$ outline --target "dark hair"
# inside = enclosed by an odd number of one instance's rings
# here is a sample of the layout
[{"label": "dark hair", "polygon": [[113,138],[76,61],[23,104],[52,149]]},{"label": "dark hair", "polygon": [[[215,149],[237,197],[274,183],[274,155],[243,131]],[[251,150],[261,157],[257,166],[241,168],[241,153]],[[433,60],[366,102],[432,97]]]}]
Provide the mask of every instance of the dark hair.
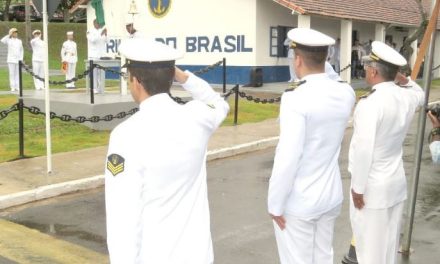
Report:
[{"label": "dark hair", "polygon": [[326,60],[328,50],[327,46],[325,49],[323,49],[312,51],[307,50],[299,48],[295,49],[295,54],[299,54],[302,57],[305,64],[308,68],[317,68],[323,66]]},{"label": "dark hair", "polygon": [[384,78],[385,81],[394,81],[400,67],[389,64],[386,64],[377,62],[374,64],[376,64],[375,66],[380,75]]},{"label": "dark hair", "polygon": [[145,68],[129,67],[128,70],[130,74],[130,78],[136,78],[141,84],[146,92],[151,96],[162,93],[169,93],[174,78],[175,72],[175,67]]}]

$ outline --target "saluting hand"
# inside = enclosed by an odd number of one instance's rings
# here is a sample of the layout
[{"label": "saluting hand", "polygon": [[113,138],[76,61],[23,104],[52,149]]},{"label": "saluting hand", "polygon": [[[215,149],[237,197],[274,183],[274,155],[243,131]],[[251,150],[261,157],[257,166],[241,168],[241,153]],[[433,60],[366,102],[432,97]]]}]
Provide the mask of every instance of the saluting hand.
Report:
[{"label": "saluting hand", "polygon": [[396,83],[399,85],[406,85],[409,81],[407,77],[403,74],[399,72],[398,72],[395,78]]},{"label": "saluting hand", "polygon": [[363,195],[364,194],[360,194],[356,193],[352,188],[351,193],[352,193],[352,197],[354,204],[355,208],[359,209],[359,210],[363,208],[365,204],[364,202]]},{"label": "saluting hand", "polygon": [[428,112],[428,117],[429,117],[432,123],[433,127],[433,128],[437,128],[440,127],[440,121],[434,114],[433,115],[431,111]]},{"label": "saluting hand", "polygon": [[286,226],[286,221],[283,215],[279,216],[270,215],[275,222],[279,227],[282,230],[284,230]]}]

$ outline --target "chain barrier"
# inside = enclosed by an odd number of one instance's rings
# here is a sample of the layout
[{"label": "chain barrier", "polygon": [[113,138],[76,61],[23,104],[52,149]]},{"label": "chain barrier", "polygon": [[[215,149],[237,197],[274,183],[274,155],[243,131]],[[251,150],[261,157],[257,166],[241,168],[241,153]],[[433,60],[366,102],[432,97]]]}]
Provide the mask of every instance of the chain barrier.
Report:
[{"label": "chain barrier", "polygon": [[337,72],[339,74],[348,69],[351,68],[351,64],[348,64],[348,65]]},{"label": "chain barrier", "polygon": [[115,74],[124,78],[127,78],[127,73],[120,71],[115,70],[111,68],[105,67],[98,64],[94,64],[94,67],[101,70]]},{"label": "chain barrier", "polygon": [[193,74],[198,75],[204,74],[216,68],[217,67],[218,67],[223,64],[223,60],[221,60],[211,65],[197,71],[193,72]]},{"label": "chain barrier", "polygon": [[[53,81],[49,80],[49,84],[56,85],[62,85],[78,81],[78,80],[83,79],[88,75],[89,75],[90,71],[89,70],[85,70],[83,73],[69,80],[61,81]],[[44,78],[39,76],[35,74],[29,66],[23,63],[22,62],[22,66],[25,71],[29,73],[32,77],[44,82],[45,80]]]},{"label": "chain barrier", "polygon": [[[239,92],[239,96],[247,100],[255,103],[268,104],[278,103],[281,102],[281,96],[269,99],[263,99],[247,94],[244,92]],[[290,87],[283,92],[289,92],[294,90],[299,86],[305,82],[306,81],[298,81],[300,82],[295,82],[289,86]]]},{"label": "chain barrier", "polygon": [[[58,115],[54,112],[50,112],[50,118],[53,119],[58,119],[65,122],[73,121],[77,123],[83,123],[87,122],[96,123],[103,121],[108,122],[112,121],[116,119],[122,119],[126,117],[130,116],[136,113],[139,109],[138,108],[134,108],[126,112],[121,112],[115,115],[107,115],[102,117],[100,116],[92,116],[88,118],[84,116],[73,117],[70,115],[64,114],[66,115]],[[40,108],[34,106],[30,107],[24,106],[24,109],[28,110],[31,114],[37,115],[41,115],[45,116],[46,114],[39,109]]]},{"label": "chain barrier", "polygon": [[2,120],[6,118],[6,117],[13,112],[14,112],[19,110],[19,104],[17,103],[13,105],[8,109],[0,111],[0,120]]},{"label": "chain barrier", "polygon": [[[88,118],[84,116],[73,117],[70,115],[58,115],[54,112],[50,112],[50,119],[58,119],[65,122],[73,121],[77,123],[83,123],[87,122],[96,123],[103,121],[108,122],[112,121],[116,119],[122,119],[126,117],[130,116],[136,113],[140,109],[134,108],[126,112],[121,112],[115,115],[97,116],[92,116]],[[19,103],[16,103],[9,108],[0,112],[0,120],[5,119],[11,113],[19,110]],[[33,106],[29,107],[27,106],[23,106],[23,109],[26,109],[30,113],[34,115],[41,115],[45,116],[45,113],[37,107]]]},{"label": "chain barrier", "polygon": [[440,64],[438,65],[431,70],[434,71],[440,68]]}]

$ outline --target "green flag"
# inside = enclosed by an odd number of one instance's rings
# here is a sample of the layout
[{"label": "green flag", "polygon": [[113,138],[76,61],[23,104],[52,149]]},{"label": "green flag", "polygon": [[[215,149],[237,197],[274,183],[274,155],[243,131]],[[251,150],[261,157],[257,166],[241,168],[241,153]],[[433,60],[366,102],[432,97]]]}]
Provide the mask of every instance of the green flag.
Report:
[{"label": "green flag", "polygon": [[91,3],[92,6],[95,10],[96,19],[99,25],[103,26],[105,25],[104,8],[103,10],[102,0],[92,0]]}]

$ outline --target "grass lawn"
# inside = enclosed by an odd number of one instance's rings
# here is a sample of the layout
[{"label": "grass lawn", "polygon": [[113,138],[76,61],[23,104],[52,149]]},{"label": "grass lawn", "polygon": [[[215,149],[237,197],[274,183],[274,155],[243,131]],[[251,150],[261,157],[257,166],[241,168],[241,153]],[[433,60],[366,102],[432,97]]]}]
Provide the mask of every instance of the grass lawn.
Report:
[{"label": "grass lawn", "polygon": [[[106,145],[108,142],[110,131],[96,131],[79,124],[72,122],[64,122],[57,120],[52,120],[51,124],[52,128],[52,144],[54,153],[66,152]],[[43,116],[35,116],[29,113],[25,112],[25,155],[30,157],[41,156],[45,155],[46,151],[45,138],[45,122]],[[18,158],[18,112],[14,112],[5,119],[0,121],[0,162],[9,161]],[[270,118],[274,118],[278,116],[279,108],[278,104],[267,105],[257,104],[242,100],[239,101],[239,115],[238,124],[257,122]],[[16,96],[6,95],[8,96],[0,96],[0,110],[4,110],[17,102]],[[233,116],[234,110],[233,99],[230,100],[231,110],[223,125],[228,126],[233,125]]]},{"label": "grass lawn", "polygon": [[[105,131],[95,131],[81,125],[76,124],[72,122],[64,122],[57,120],[52,120],[52,144],[54,153],[78,150],[107,144],[108,140],[109,132]],[[45,126],[44,117],[40,116],[36,116],[25,112],[25,155],[31,157],[45,155]],[[10,114],[7,118],[0,121],[0,162],[16,159],[18,155],[18,111]],[[0,109],[2,110],[17,102],[15,96],[0,96]]]}]

